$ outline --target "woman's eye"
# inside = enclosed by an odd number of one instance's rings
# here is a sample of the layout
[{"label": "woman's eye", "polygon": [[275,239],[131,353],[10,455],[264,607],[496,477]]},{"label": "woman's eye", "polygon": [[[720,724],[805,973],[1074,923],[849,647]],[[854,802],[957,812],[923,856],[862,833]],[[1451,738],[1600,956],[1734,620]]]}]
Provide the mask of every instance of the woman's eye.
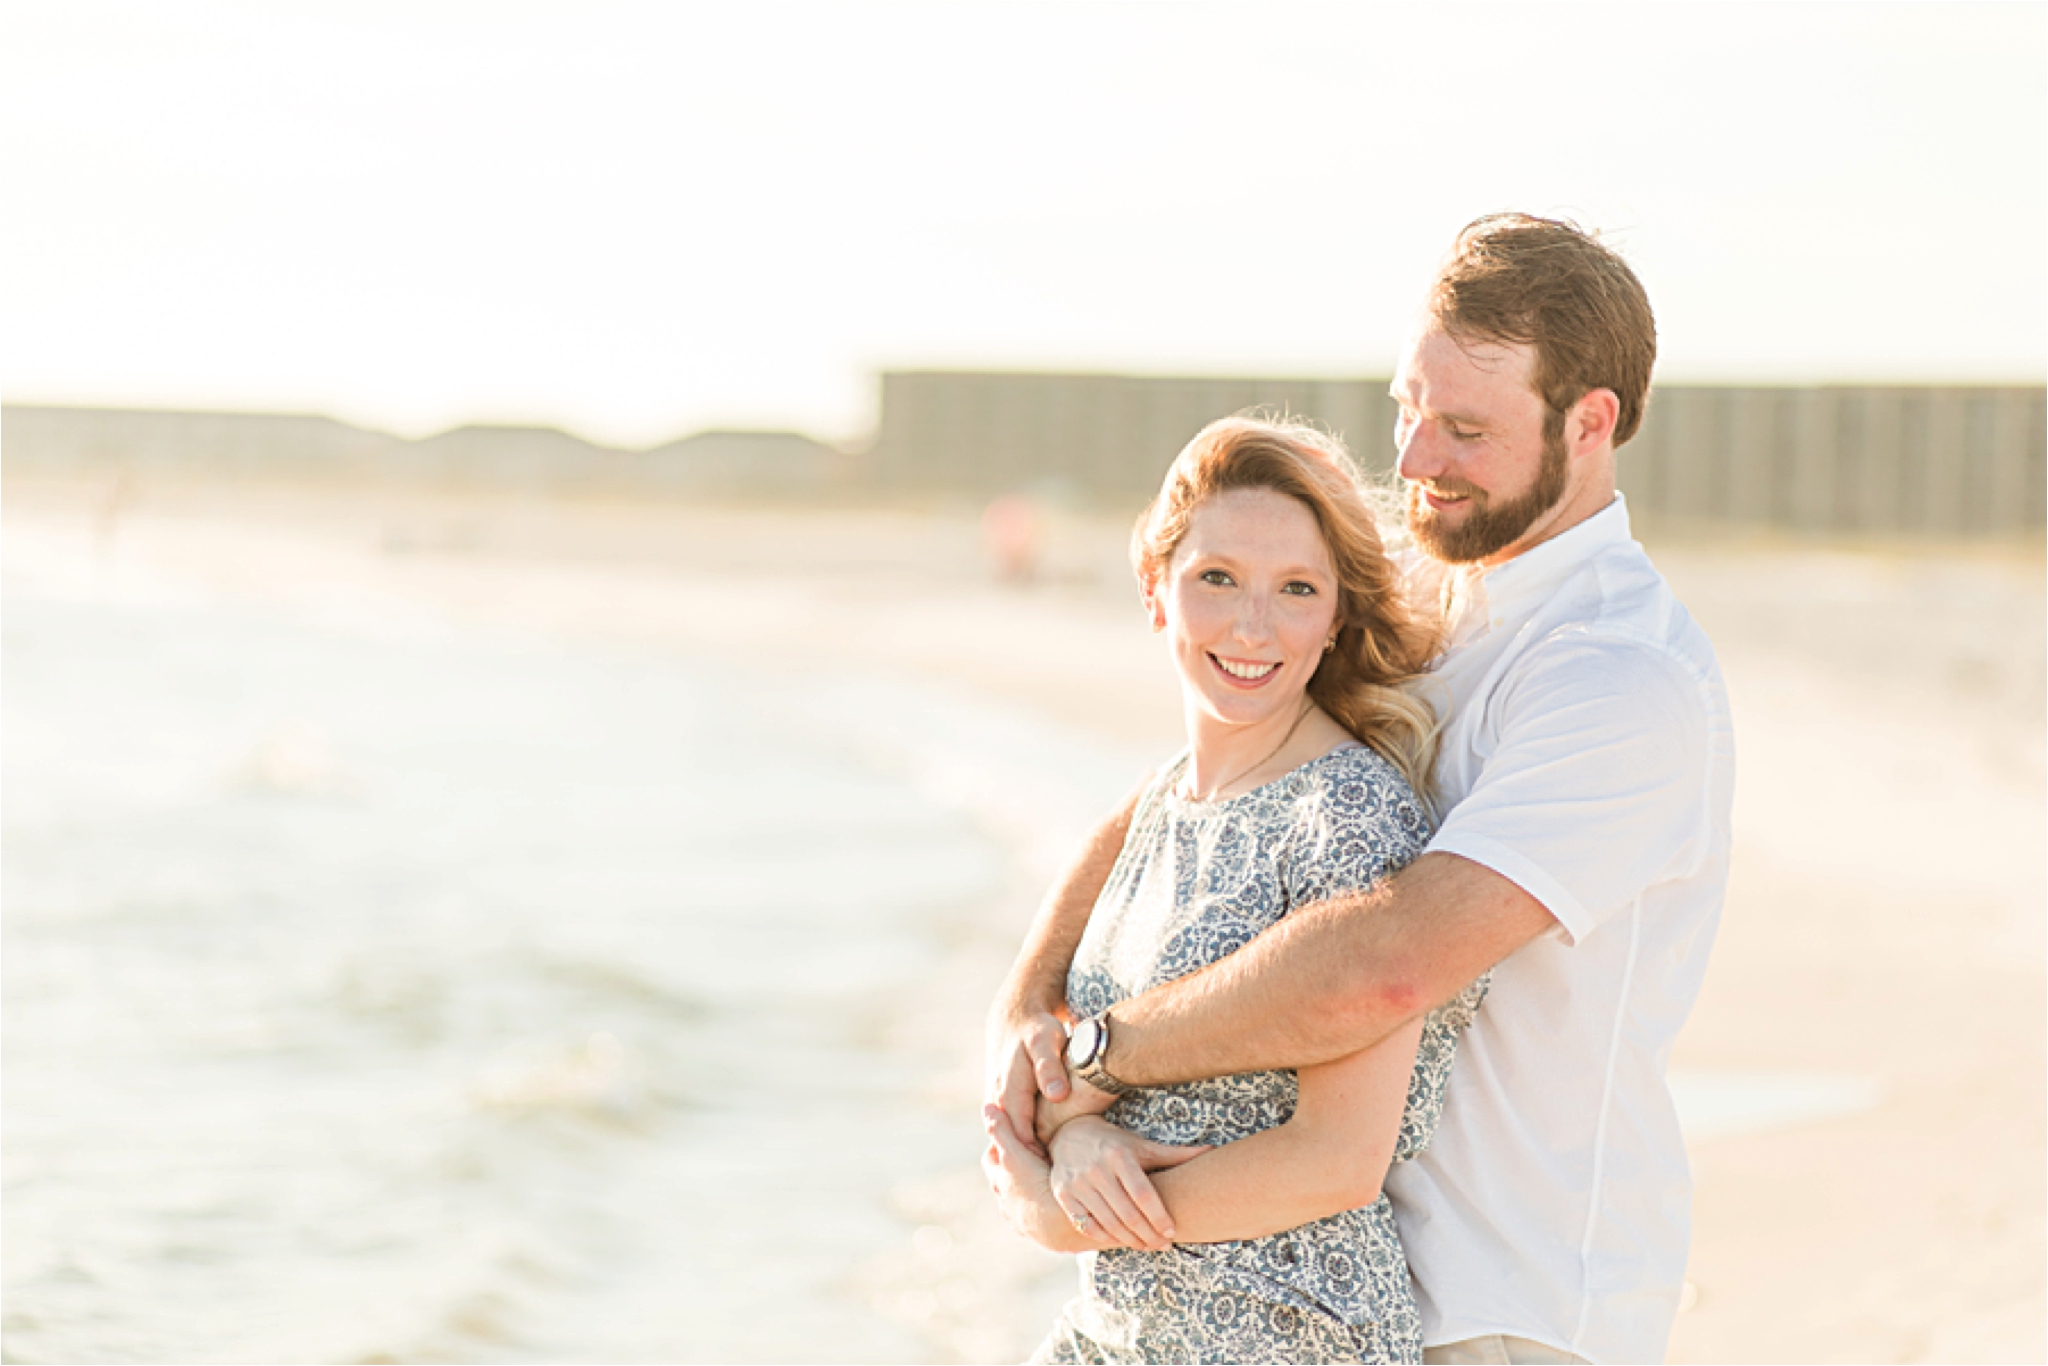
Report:
[{"label": "woman's eye", "polygon": [[1475,440],[1482,434],[1477,431],[1455,427],[1446,427],[1447,434],[1455,440],[1462,441],[1470,441]]},{"label": "woman's eye", "polygon": [[1292,581],[1283,587],[1283,593],[1299,596],[1314,596],[1317,590],[1314,585],[1299,581]]},{"label": "woman's eye", "polygon": [[1214,586],[1230,586],[1232,581],[1226,572],[1216,569],[1203,571],[1199,577],[1201,582]]}]

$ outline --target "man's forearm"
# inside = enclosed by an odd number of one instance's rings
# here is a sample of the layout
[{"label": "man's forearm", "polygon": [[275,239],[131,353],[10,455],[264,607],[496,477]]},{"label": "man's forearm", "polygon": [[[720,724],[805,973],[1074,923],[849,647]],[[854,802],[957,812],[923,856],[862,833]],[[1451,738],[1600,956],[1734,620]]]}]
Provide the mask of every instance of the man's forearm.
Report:
[{"label": "man's forearm", "polygon": [[1088,924],[1094,905],[1120,853],[1131,810],[1130,803],[1098,827],[1042,905],[1009,976],[991,1007],[985,1038],[987,1098],[1016,1125],[1024,1144],[1044,1155],[1037,1133],[1041,1096],[1057,1102],[1071,1095],[1064,1062],[1067,974]]},{"label": "man's forearm", "polygon": [[1034,1013],[1064,1013],[1067,974],[1097,899],[1121,851],[1131,809],[1128,804],[1092,832],[1081,852],[1046,897],[1026,936],[1023,947],[998,995],[990,1027],[996,1031]]},{"label": "man's forearm", "polygon": [[1555,923],[1540,903],[1499,874],[1451,854],[1427,854],[1373,891],[1299,909],[1235,954],[1113,1008],[1109,1073],[1127,1084],[1153,1086],[1272,1068],[1295,1068],[1325,1062],[1371,1047],[1408,1021],[1449,999],[1488,968]]}]

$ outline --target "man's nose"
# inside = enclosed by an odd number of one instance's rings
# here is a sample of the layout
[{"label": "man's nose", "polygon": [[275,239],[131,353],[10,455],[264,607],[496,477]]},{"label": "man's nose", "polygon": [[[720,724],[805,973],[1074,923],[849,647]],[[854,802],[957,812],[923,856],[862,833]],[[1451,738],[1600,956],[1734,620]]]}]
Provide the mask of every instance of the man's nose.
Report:
[{"label": "man's nose", "polygon": [[1425,481],[1438,478],[1446,469],[1441,436],[1430,422],[1422,421],[1411,424],[1399,441],[1396,473],[1401,479],[1409,481]]}]

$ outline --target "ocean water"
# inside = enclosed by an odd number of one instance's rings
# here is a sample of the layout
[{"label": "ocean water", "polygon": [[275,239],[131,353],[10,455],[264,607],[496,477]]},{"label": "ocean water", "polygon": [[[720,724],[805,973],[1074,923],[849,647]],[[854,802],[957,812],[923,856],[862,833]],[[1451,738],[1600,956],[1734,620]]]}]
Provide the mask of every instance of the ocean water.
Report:
[{"label": "ocean water", "polygon": [[[923,1255],[950,1235],[911,1224],[889,1195],[904,1183],[972,1167],[979,1136],[971,1104],[934,1105],[931,1071],[960,1040],[905,1047],[904,1012],[955,967],[947,951],[995,902],[1036,893],[1087,826],[1161,756],[1127,752],[928,680],[842,672],[793,679],[663,650],[477,627],[387,601],[266,607],[110,565],[11,525],[4,593],[0,971],[0,1357],[12,1361],[922,1360],[987,1356],[901,1308],[944,1301],[975,1268]],[[1873,1077],[1677,1072],[1672,1084],[1693,1143],[1855,1114],[1879,1099]],[[931,1269],[933,1284],[875,1293],[872,1268]],[[954,1320],[981,1317],[987,1294],[954,1304]]]},{"label": "ocean water", "polygon": [[4,610],[4,1350],[7,1360],[917,1360],[932,1354],[913,1329],[874,1310],[859,1268],[911,1232],[886,1199],[894,1181],[972,1159],[975,1122],[920,1099],[921,1063],[891,1050],[892,1010],[944,968],[946,937],[1126,786],[1132,769],[943,692],[880,678],[765,680],[708,660],[355,611],[327,618],[9,559]]}]

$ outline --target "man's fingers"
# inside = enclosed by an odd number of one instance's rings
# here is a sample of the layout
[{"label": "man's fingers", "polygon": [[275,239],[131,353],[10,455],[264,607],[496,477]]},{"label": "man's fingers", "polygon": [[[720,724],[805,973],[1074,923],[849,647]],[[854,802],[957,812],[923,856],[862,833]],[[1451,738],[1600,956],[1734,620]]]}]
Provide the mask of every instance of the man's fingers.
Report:
[{"label": "man's fingers", "polygon": [[1008,1152],[1017,1142],[1015,1131],[1007,1113],[1003,1108],[986,1104],[983,1111],[985,1130],[990,1138],[992,1151],[996,1153],[998,1160],[1007,1163]]},{"label": "man's fingers", "polygon": [[1039,1032],[1029,1038],[1026,1045],[1031,1057],[1038,1090],[1050,1100],[1059,1101],[1066,1099],[1070,1089],[1064,1065],[1063,1050],[1058,1040],[1049,1032]]},{"label": "man's fingers", "polygon": [[1038,1087],[1034,1072],[1021,1064],[1025,1059],[1021,1055],[1007,1071],[998,1103],[1005,1115],[1014,1118],[1016,1136],[1036,1155],[1044,1158],[1050,1156],[1034,1130],[1038,1108]]},{"label": "man's fingers", "polygon": [[1039,1157],[1050,1157],[1038,1137],[1034,1123],[1038,1114],[1038,1088],[1030,1079],[1030,1073],[1017,1073],[1001,1099],[1001,1108],[1007,1116],[1016,1116],[1020,1138],[1024,1144]]},{"label": "man's fingers", "polygon": [[1003,1169],[1012,1176],[1034,1166],[1045,1166],[1045,1159],[1020,1133],[1007,1114],[999,1107],[989,1105],[984,1107],[985,1128],[989,1134]]}]

